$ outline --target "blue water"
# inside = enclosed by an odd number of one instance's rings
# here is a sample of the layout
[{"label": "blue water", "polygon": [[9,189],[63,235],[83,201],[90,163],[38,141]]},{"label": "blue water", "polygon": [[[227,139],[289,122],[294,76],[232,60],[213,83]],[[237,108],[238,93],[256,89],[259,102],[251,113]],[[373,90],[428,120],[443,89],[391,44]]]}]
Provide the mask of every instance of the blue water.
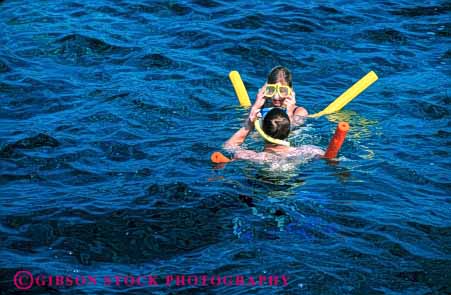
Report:
[{"label": "blue water", "polygon": [[[212,275],[288,275],[287,287],[254,286],[116,287],[88,286],[79,287],[33,286],[31,294],[443,294],[451,293],[450,121],[450,4],[446,1],[310,1],[222,1],[218,0],[166,1],[99,0],[95,1],[0,1],[0,280],[0,294],[19,294],[12,281],[16,271],[26,269],[34,274],[75,275],[207,274]],[[378,74],[379,80],[337,114],[307,121],[291,138],[296,144],[313,144],[325,148],[338,121],[348,121],[352,128],[340,153],[340,161],[333,165],[318,159],[287,171],[275,171],[246,162],[233,162],[221,168],[212,165],[208,156],[239,128],[247,112],[239,107],[227,73],[238,69],[253,100],[271,68],[281,64],[291,69],[298,103],[314,114],[372,69]],[[245,144],[250,148],[261,149],[262,141],[254,135]]]}]

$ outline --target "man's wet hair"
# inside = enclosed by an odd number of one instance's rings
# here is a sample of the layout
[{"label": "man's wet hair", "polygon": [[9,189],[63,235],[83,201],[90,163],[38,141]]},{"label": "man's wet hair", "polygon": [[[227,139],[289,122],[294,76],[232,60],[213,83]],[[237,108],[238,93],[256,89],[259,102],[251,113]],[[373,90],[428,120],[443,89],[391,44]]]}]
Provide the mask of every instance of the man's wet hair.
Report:
[{"label": "man's wet hair", "polygon": [[288,116],[284,110],[280,108],[274,108],[268,112],[265,116],[263,120],[262,128],[265,133],[269,136],[273,138],[283,140],[287,138],[290,132],[290,121]]}]

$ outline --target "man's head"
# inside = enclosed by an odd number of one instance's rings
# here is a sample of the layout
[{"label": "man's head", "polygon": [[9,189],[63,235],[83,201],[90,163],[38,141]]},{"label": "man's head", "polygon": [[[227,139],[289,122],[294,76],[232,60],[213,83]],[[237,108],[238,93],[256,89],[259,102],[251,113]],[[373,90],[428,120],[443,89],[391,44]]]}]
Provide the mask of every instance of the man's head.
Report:
[{"label": "man's head", "polygon": [[287,138],[289,134],[290,130],[290,121],[288,116],[285,111],[279,108],[274,108],[268,112],[265,116],[263,120],[262,128],[265,133],[269,136],[273,138],[283,140]]}]

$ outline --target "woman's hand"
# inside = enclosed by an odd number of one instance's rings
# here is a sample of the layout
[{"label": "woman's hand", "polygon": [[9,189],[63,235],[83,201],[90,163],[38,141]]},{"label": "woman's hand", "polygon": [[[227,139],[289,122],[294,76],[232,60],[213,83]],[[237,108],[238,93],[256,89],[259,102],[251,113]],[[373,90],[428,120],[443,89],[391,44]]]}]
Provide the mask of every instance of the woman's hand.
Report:
[{"label": "woman's hand", "polygon": [[260,110],[256,111],[258,112],[251,112],[249,116],[248,120],[253,126],[253,124],[256,120],[262,116]]},{"label": "woman's hand", "polygon": [[254,104],[251,109],[248,119],[252,121],[251,118],[256,118],[257,115],[260,111],[264,105],[266,100],[264,94],[266,89],[267,83],[265,83],[262,88],[260,88],[258,94],[257,92],[256,100]]},{"label": "woman's hand", "polygon": [[255,111],[251,111],[248,118],[245,121],[242,127],[249,130],[253,130],[254,126],[254,122],[259,118],[261,117],[260,109]]},{"label": "woman's hand", "polygon": [[259,109],[261,109],[264,105],[266,100],[265,99],[264,93],[265,93],[267,85],[267,83],[265,83],[259,90],[257,94],[255,104],[254,102],[253,108],[255,107]]},{"label": "woman's hand", "polygon": [[295,108],[296,104],[296,95],[293,89],[291,95],[285,98],[284,103],[285,107],[288,109],[292,108],[293,109]]},{"label": "woman's hand", "polygon": [[292,90],[292,95],[285,100],[286,103],[287,113],[290,119],[292,127],[293,126],[298,126],[303,124],[305,120],[308,116],[308,113],[306,109],[302,107],[297,107],[296,104],[295,92],[293,91]]},{"label": "woman's hand", "polygon": [[296,107],[296,96],[294,91],[292,89],[292,93],[290,96],[286,97],[284,101],[284,105],[286,108],[287,109],[287,113],[291,121],[293,120],[294,111]]}]

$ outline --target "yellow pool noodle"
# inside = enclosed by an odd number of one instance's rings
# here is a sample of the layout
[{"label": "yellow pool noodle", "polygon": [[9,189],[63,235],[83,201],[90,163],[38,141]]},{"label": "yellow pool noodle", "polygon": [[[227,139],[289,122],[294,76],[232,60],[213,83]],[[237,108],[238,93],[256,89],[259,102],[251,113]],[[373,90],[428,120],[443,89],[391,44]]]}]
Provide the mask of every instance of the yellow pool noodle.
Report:
[{"label": "yellow pool noodle", "polygon": [[229,77],[234,88],[239,101],[241,106],[244,107],[249,107],[251,106],[251,102],[243,82],[238,71],[232,71],[229,73]]},{"label": "yellow pool noodle", "polygon": [[347,104],[372,84],[379,78],[374,71],[371,71],[363,77],[330,104],[322,111],[308,116],[314,118],[329,114],[336,112],[340,110]]}]

